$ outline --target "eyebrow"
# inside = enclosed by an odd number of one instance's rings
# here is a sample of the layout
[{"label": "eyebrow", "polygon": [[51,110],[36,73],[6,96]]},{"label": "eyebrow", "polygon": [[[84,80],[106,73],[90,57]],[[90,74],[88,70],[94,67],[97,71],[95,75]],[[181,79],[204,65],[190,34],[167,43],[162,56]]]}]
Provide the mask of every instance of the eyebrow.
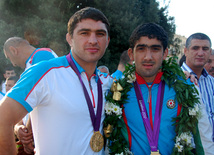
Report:
[{"label": "eyebrow", "polygon": [[[90,29],[85,28],[78,30],[78,33],[84,31],[88,31],[89,32],[93,30]],[[107,31],[103,29],[99,29],[94,32],[102,32],[106,34],[107,32]]]},{"label": "eyebrow", "polygon": [[192,45],[192,49],[194,47],[201,48],[199,47],[206,48],[211,48],[208,46],[202,46],[194,45],[193,47]]},{"label": "eyebrow", "polygon": [[[138,44],[136,47],[136,48],[141,47],[150,47],[146,44]],[[157,44],[149,46],[152,47],[160,47],[161,48],[163,46],[159,45],[155,45]]]}]

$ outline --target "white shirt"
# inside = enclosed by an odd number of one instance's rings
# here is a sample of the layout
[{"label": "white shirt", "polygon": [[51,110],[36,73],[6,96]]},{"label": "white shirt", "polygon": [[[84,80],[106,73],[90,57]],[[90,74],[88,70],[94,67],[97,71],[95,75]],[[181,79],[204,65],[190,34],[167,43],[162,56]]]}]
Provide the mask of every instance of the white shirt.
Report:
[{"label": "white shirt", "polygon": [[[89,114],[88,107],[78,78],[75,72],[70,67],[65,57],[62,57],[54,59],[47,62],[43,62],[32,67],[26,72],[22,74],[21,78],[17,84],[7,95],[22,104],[29,112],[31,111],[32,126],[34,135],[36,154],[47,155],[81,155],[85,154],[98,155],[104,154],[104,150],[97,152],[93,152],[89,145],[91,137],[93,134],[93,128]],[[90,80],[90,84],[86,74],[80,66],[77,67],[80,70],[82,79],[85,85],[91,99],[91,101],[95,100],[95,106],[94,110],[96,114],[98,96],[96,80],[97,76],[93,76]],[[105,101],[105,93],[110,88],[113,79],[108,76],[106,77],[101,75],[100,78],[102,82],[103,96],[103,101]],[[104,106],[103,104],[100,130],[102,134],[104,115]],[[91,84],[92,91],[89,86]]]}]

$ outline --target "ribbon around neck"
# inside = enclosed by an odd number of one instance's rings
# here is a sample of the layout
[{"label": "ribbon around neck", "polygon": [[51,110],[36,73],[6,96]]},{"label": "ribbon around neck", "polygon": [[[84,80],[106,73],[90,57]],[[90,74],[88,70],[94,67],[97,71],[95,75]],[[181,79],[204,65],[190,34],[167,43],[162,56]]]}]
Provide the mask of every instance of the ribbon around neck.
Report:
[{"label": "ribbon around neck", "polygon": [[91,120],[93,126],[94,132],[99,131],[101,119],[102,112],[103,100],[102,88],[100,79],[99,78],[97,83],[98,91],[98,103],[96,116],[89,96],[89,95],[85,86],[82,80],[80,73],[71,57],[71,56],[70,52],[66,57],[68,62],[69,62],[70,67],[75,71],[79,79],[83,89],[85,98],[86,99],[89,111]]},{"label": "ribbon around neck", "polygon": [[159,134],[160,126],[161,115],[163,102],[164,90],[165,86],[165,82],[163,81],[160,82],[158,89],[158,93],[156,105],[155,114],[154,122],[154,126],[153,131],[151,127],[151,126],[146,109],[144,100],[142,94],[139,84],[138,84],[136,80],[134,83],[134,87],[138,102],[138,103],[140,110],[141,114],[144,124],[147,136],[151,150],[152,151],[156,152],[157,151],[158,143]]}]

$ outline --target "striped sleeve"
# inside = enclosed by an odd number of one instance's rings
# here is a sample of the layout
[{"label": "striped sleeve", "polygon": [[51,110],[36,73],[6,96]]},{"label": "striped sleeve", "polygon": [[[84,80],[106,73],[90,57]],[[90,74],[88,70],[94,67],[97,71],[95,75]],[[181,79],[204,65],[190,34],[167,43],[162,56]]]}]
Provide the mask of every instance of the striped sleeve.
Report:
[{"label": "striped sleeve", "polygon": [[[197,132],[194,136],[194,140],[196,147],[197,154],[204,154],[209,155],[213,154],[214,148],[214,144],[212,140],[212,128],[207,116],[206,109],[206,108],[205,104],[202,102],[201,95],[199,92],[200,104],[201,116],[198,121],[197,128]],[[196,87],[197,89],[199,88],[197,87]]]},{"label": "striped sleeve", "polygon": [[[59,58],[53,59],[49,61],[44,61],[33,66],[28,69],[22,74],[20,78],[15,85],[7,94],[7,96],[15,100],[24,106],[27,111],[29,112],[33,110],[33,107],[27,101],[29,95],[36,92],[41,92],[41,90],[38,90],[43,88],[40,88],[36,90],[35,89],[35,88],[38,84],[49,72],[51,70],[55,68],[59,68],[69,66],[69,65],[65,57],[61,57]],[[39,98],[41,100],[42,95],[34,98],[34,103],[37,104]],[[44,89],[46,88],[44,87],[43,87]]]}]

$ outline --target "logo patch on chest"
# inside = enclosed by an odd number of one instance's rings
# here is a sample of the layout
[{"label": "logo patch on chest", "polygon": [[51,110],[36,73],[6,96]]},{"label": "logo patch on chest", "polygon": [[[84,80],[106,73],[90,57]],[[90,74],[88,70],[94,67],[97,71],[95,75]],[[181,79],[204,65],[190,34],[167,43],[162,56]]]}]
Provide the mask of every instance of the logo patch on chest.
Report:
[{"label": "logo patch on chest", "polygon": [[171,99],[167,101],[167,106],[169,109],[173,109],[175,106],[175,101]]}]

